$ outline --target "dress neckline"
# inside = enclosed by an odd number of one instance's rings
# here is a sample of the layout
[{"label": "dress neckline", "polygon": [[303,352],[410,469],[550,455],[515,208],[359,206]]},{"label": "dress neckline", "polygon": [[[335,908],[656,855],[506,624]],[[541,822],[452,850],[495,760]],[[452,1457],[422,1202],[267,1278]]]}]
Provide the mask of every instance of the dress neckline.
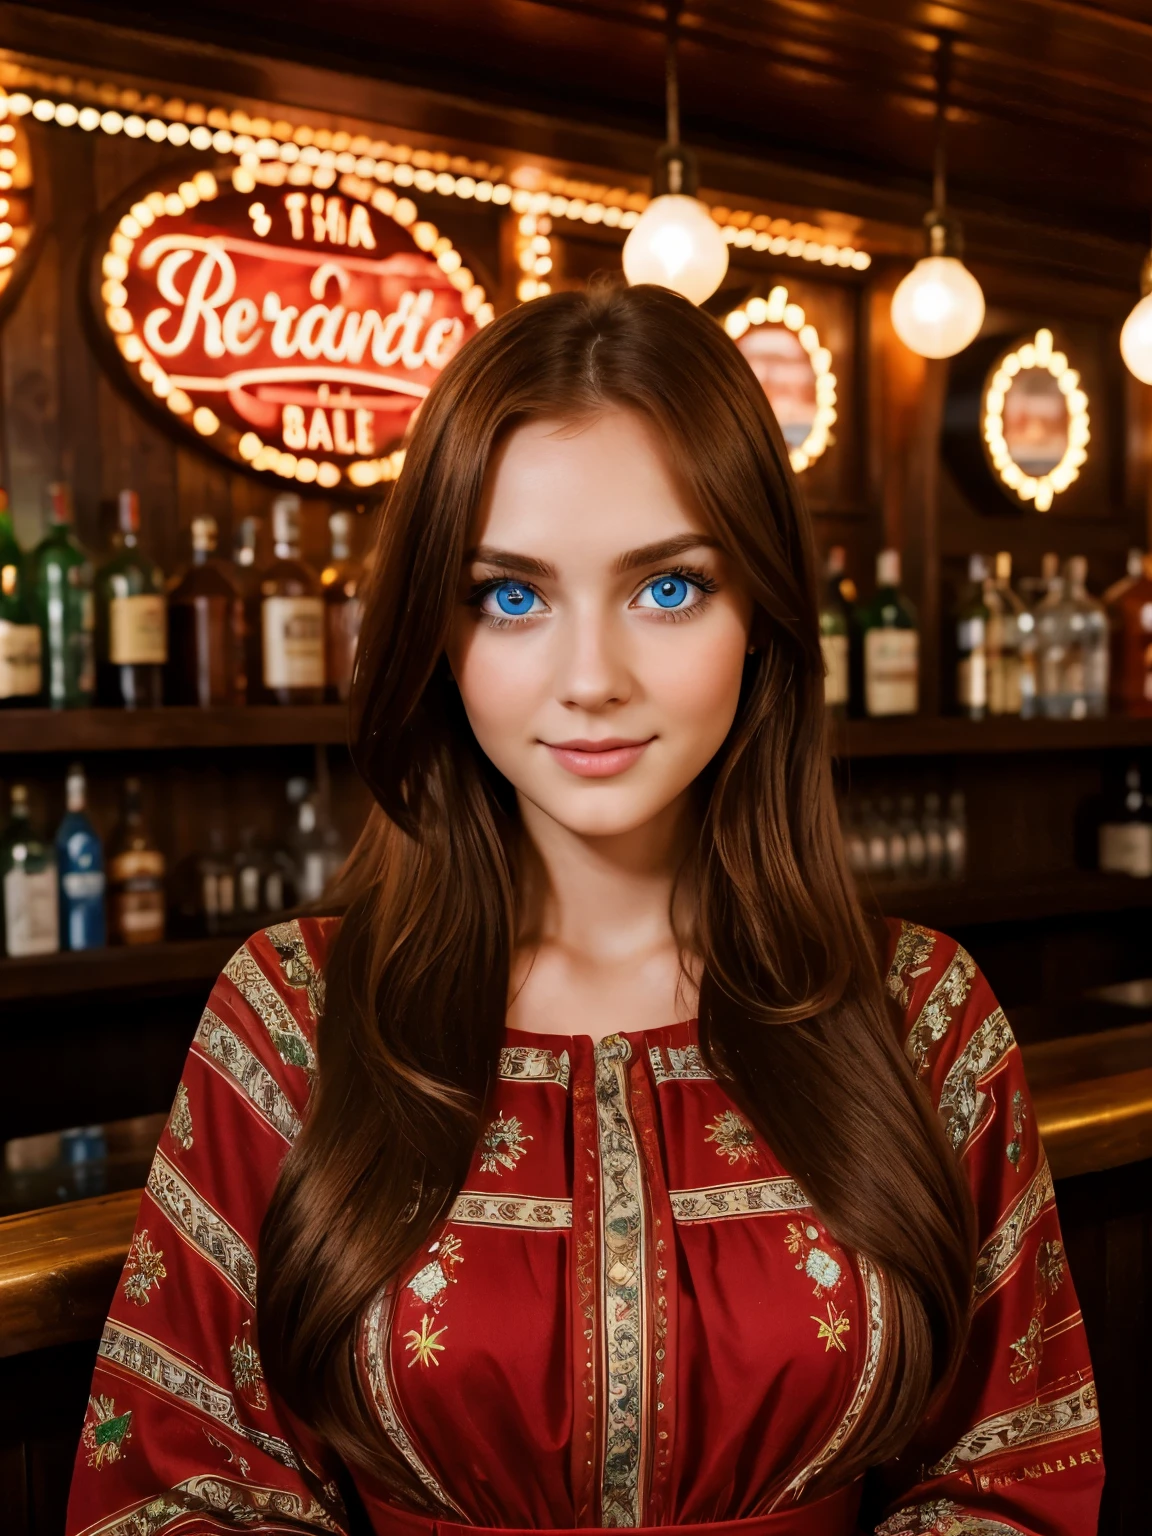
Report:
[{"label": "dress neckline", "polygon": [[[561,1049],[565,1043],[583,1041],[592,1046],[600,1042],[587,1033],[542,1032],[509,1027],[506,1023],[504,1030],[505,1044],[526,1044],[547,1049]],[[673,1036],[678,1032],[686,1032],[690,1041],[695,1039],[698,1019],[693,1018],[654,1028],[631,1030],[614,1030],[609,1033],[631,1043],[651,1041],[655,1043],[664,1043],[665,1037]],[[601,1040],[610,1036],[602,1036]]]}]

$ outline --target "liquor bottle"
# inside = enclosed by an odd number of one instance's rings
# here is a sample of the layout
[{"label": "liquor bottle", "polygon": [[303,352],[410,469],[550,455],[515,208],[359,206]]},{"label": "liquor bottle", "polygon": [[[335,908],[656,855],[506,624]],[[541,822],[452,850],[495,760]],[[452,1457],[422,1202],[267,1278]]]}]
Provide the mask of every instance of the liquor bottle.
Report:
[{"label": "liquor bottle", "polygon": [[1113,606],[1128,588],[1140,580],[1144,573],[1144,552],[1138,547],[1132,547],[1127,550],[1125,575],[1109,586],[1102,595],[1102,600],[1107,611],[1111,612]]},{"label": "liquor bottle", "polygon": [[1152,811],[1142,786],[1140,769],[1134,764],[1128,768],[1125,778],[1125,793],[1114,811],[1099,829],[1099,866],[1101,870],[1143,878],[1152,878]]},{"label": "liquor bottle", "polygon": [[896,815],[893,801],[890,796],[882,796],[879,802],[879,818],[884,830],[887,843],[887,872],[890,878],[897,880],[905,880],[908,874],[908,852],[906,835]]},{"label": "liquor bottle", "polygon": [[825,586],[819,614],[821,644],[825,671],[824,696],[826,708],[838,716],[845,714],[849,695],[849,644],[851,609],[842,589],[845,580],[846,552],[842,546],[834,546],[829,550],[825,570]]},{"label": "liquor bottle", "polygon": [[955,678],[955,705],[957,713],[973,720],[983,719],[987,711],[988,693],[987,635],[990,613],[984,597],[984,588],[989,576],[987,563],[983,555],[974,554],[969,557],[967,584],[958,598],[954,616]]},{"label": "liquor bottle", "polygon": [[1122,586],[1119,582],[1110,590],[1115,594],[1108,612],[1111,637],[1111,698],[1114,709],[1131,716],[1152,716],[1152,555],[1143,555],[1133,575],[1134,563],[1129,561],[1129,578]]},{"label": "liquor bottle", "polygon": [[985,582],[983,596],[989,615],[987,625],[988,712],[992,715],[1020,715],[1022,711],[1021,625],[1025,605],[1011,587],[1012,558],[1010,553],[1002,551],[995,555],[994,572]]},{"label": "liquor bottle", "polygon": [[59,901],[62,948],[75,951],[102,947],[106,942],[104,861],[102,844],[87,813],[87,787],[83,767],[75,763],[69,768],[66,782],[66,813],[57,831],[55,841],[59,886]]},{"label": "liquor bottle", "polygon": [[218,533],[216,521],[210,517],[196,518],[191,525],[192,562],[170,582],[168,594],[169,657],[167,681],[168,703],[196,705],[202,708],[245,702],[244,615],[240,589],[227,566],[215,557]]},{"label": "liquor bottle", "polygon": [[15,782],[10,790],[10,822],[0,842],[0,870],[3,952],[12,957],[24,957],[55,953],[59,948],[59,919],[56,864],[52,846],[36,834],[31,822],[27,787]]},{"label": "liquor bottle", "polygon": [[906,845],[907,855],[907,872],[909,879],[921,881],[926,874],[927,856],[926,841],[922,824],[916,817],[914,796],[905,793],[900,799],[898,824]]},{"label": "liquor bottle", "polygon": [[49,531],[31,555],[28,565],[28,586],[33,616],[41,632],[42,703],[54,709],[87,707],[94,701],[95,679],[93,566],[74,536],[71,492],[67,485],[57,483],[50,486]]},{"label": "liquor bottle", "polygon": [[108,849],[109,914],[112,942],[127,945],[150,943],[163,939],[165,926],[165,858],[148,833],[141,807],[141,781],[131,776],[125,782],[121,821]]},{"label": "liquor bottle", "polygon": [[857,623],[863,641],[863,687],[865,712],[872,717],[916,714],[919,706],[919,639],[915,610],[900,590],[901,573],[899,551],[885,548],[877,557],[876,575],[877,589],[871,601],[859,610]]},{"label": "liquor bottle", "polygon": [[113,541],[113,553],[97,573],[97,697],[100,704],[128,708],[156,707],[163,703],[164,666],[167,660],[167,620],[162,571],[139,549],[139,500],[135,491],[123,490],[118,499],[118,528]]},{"label": "liquor bottle", "polygon": [[931,790],[924,797],[921,823],[925,847],[925,875],[930,880],[940,880],[944,874],[946,861],[946,850],[945,827],[940,815],[940,795]]},{"label": "liquor bottle", "polygon": [[315,704],[323,701],[325,680],[324,629],[324,605],[319,579],[300,556],[301,498],[291,493],[277,496],[272,508],[275,559],[262,575],[260,585],[262,692],[265,701],[282,704]]},{"label": "liquor bottle", "polygon": [[0,488],[0,707],[25,707],[38,701],[41,690],[41,634],[29,609],[24,557],[16,540],[6,493]]},{"label": "liquor bottle", "polygon": [[259,519],[248,517],[241,520],[235,529],[231,572],[241,597],[243,631],[242,650],[246,701],[251,702],[261,697],[260,572],[258,561],[258,547]]},{"label": "liquor bottle", "polygon": [[1019,617],[1021,681],[1021,714],[1025,719],[1045,715],[1045,694],[1048,687],[1057,685],[1058,677],[1043,672],[1042,666],[1052,635],[1051,615],[1063,596],[1063,584],[1059,572],[1059,556],[1049,551],[1042,556],[1040,577],[1022,578],[1020,585],[1020,596],[1026,607]]},{"label": "liquor bottle", "polygon": [[968,851],[968,834],[965,798],[962,792],[957,791],[950,794],[948,814],[943,826],[946,877],[952,880],[962,880],[966,874]]},{"label": "liquor bottle", "polygon": [[1052,582],[1050,593],[1037,612],[1041,699],[1044,713],[1051,718],[1078,719],[1105,714],[1108,690],[1109,637],[1107,616],[1102,604],[1088,594],[1085,585],[1087,562],[1081,555],[1068,560],[1063,581]]},{"label": "liquor bottle", "polygon": [[287,783],[288,800],[296,806],[296,822],[289,844],[294,866],[295,902],[301,904],[314,904],[321,899],[333,867],[326,845],[325,830],[320,824],[316,799],[308,779],[294,778]]},{"label": "liquor bottle", "polygon": [[353,513],[338,510],[329,517],[330,558],[320,577],[325,602],[325,650],[328,695],[335,701],[345,702],[349,695],[363,608],[362,586],[364,569],[352,556]]}]

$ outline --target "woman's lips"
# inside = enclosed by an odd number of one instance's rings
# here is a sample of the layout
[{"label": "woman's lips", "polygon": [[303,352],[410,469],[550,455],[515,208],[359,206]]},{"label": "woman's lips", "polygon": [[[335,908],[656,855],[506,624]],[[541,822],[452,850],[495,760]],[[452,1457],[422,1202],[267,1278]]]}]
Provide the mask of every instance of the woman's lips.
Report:
[{"label": "woman's lips", "polygon": [[553,757],[562,767],[579,776],[590,778],[604,778],[617,775],[636,763],[654,737],[641,741],[607,737],[602,741],[574,740],[556,744],[545,743]]}]

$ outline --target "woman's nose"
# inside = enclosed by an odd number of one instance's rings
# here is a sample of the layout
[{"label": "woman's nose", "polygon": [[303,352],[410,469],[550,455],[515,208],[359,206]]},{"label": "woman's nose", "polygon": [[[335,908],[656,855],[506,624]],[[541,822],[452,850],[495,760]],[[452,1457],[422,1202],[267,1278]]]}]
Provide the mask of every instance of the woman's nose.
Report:
[{"label": "woman's nose", "polygon": [[557,628],[556,690],[558,699],[566,706],[592,711],[626,702],[633,692],[633,679],[627,656],[626,638],[617,619],[608,613],[588,610],[574,613]]}]

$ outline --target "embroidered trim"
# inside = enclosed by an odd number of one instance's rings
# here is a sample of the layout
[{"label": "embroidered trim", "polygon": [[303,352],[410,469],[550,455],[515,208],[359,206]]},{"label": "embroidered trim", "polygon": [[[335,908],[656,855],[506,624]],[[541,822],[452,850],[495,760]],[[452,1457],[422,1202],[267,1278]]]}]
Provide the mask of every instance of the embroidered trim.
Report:
[{"label": "embroidered trim", "polygon": [[88,1467],[98,1469],[113,1464],[122,1456],[131,1437],[132,1409],[118,1414],[113,1398],[102,1396],[89,1396],[85,1422],[82,1430],[81,1443],[87,1454]]},{"label": "embroidered trim", "polygon": [[369,1309],[364,1330],[364,1352],[370,1388],[379,1419],[388,1437],[439,1506],[450,1510],[465,1520],[463,1512],[445,1491],[421,1458],[398,1414],[389,1377],[388,1358],[394,1302],[394,1294],[384,1287],[377,1295]]},{"label": "embroidered trim", "polygon": [[937,935],[925,928],[903,920],[894,955],[886,979],[886,986],[890,995],[905,1009],[910,1006],[912,983],[928,970]]},{"label": "embroidered trim", "polygon": [[999,1069],[1016,1044],[1012,1030],[1001,1009],[997,1008],[977,1029],[946,1075],[942,1089],[938,1109],[948,1139],[959,1156],[984,1118],[989,1106],[989,1097],[979,1090],[978,1084]]},{"label": "embroidered trim", "polygon": [[948,1032],[954,1012],[968,996],[975,973],[975,963],[963,948],[958,946],[954,957],[932,990],[907,1038],[905,1049],[918,1074],[923,1071],[929,1050]]},{"label": "embroidered trim", "polygon": [[150,1303],[149,1291],[154,1288],[158,1289],[161,1281],[166,1278],[167,1272],[163,1262],[163,1250],[155,1250],[150,1240],[148,1231],[145,1227],[134,1234],[126,1262],[126,1276],[123,1288],[125,1297],[141,1307]]},{"label": "embroidered trim", "polygon": [[557,1054],[546,1048],[517,1046],[501,1048],[499,1055],[499,1077],[504,1080],[513,1080],[554,1083],[567,1091],[570,1078],[570,1061],[568,1051],[564,1050]]},{"label": "embroidered trim", "polygon": [[858,1422],[874,1386],[880,1361],[885,1325],[882,1288],[879,1271],[863,1254],[856,1254],[855,1259],[866,1293],[867,1337],[863,1365],[851,1401],[835,1430],[816,1457],[801,1470],[784,1491],[782,1498],[790,1494],[798,1495],[806,1485],[839,1451]]},{"label": "embroidered trim", "polygon": [[288,1143],[293,1142],[299,1132],[301,1122],[289,1100],[272,1075],[241,1039],[209,1009],[205,1009],[193,1041],[208,1057],[224,1071],[262,1119]]},{"label": "embroidered trim", "polygon": [[976,1306],[980,1305],[1006,1273],[1020,1253],[1025,1235],[1048,1205],[1054,1200],[1054,1187],[1049,1165],[1045,1160],[1006,1216],[981,1247],[977,1259],[974,1283]]},{"label": "embroidered trim", "polygon": [[315,1055],[312,1044],[283,998],[263,971],[247,947],[243,946],[230,959],[223,972],[253,1009],[264,1026],[274,1047],[286,1064],[302,1068],[311,1076],[316,1070]]},{"label": "embroidered trim", "polygon": [[282,973],[289,986],[305,990],[312,1018],[317,1021],[324,1010],[325,996],[324,978],[317,970],[303,938],[298,919],[271,926],[265,930],[265,936],[278,955]]},{"label": "embroidered trim", "polygon": [[239,1419],[232,1395],[186,1362],[179,1360],[152,1339],[122,1327],[109,1319],[105,1326],[98,1351],[100,1357],[223,1425],[287,1467],[299,1471],[300,1467],[294,1451],[286,1441],[244,1423]]},{"label": "embroidered trim", "polygon": [[528,1150],[526,1144],[535,1138],[526,1132],[518,1116],[505,1117],[503,1111],[499,1111],[496,1116],[488,1125],[480,1142],[480,1172],[501,1174],[504,1168],[514,1170],[518,1161],[525,1156]]},{"label": "embroidered trim", "polygon": [[176,1170],[161,1153],[157,1152],[148,1176],[146,1189],[158,1206],[174,1225],[251,1305],[255,1306],[257,1269],[253,1254],[241,1237]]},{"label": "embroidered trim", "polygon": [[642,1428],[647,1412],[644,1371],[647,1352],[646,1235],[640,1151],[628,1104],[627,1065],[632,1049],[625,1037],[612,1035],[597,1042],[594,1049],[601,1198],[601,1281],[605,1353],[604,1430],[601,1487],[601,1524],[609,1529],[641,1525]]},{"label": "embroidered trim", "polygon": [[985,1419],[966,1432],[942,1460],[928,1470],[930,1476],[946,1476],[962,1463],[974,1463],[1007,1451],[1085,1432],[1095,1428],[1099,1420],[1095,1383],[1088,1382],[1070,1394],[1044,1404],[1033,1402]]},{"label": "embroidered trim", "polygon": [[658,1086],[668,1081],[687,1080],[714,1080],[714,1074],[706,1067],[700,1047],[694,1043],[683,1047],[649,1046],[649,1056],[655,1081]]},{"label": "embroidered trim", "polygon": [[950,1499],[941,1499],[896,1512],[876,1528],[875,1536],[1023,1536],[1022,1527],[964,1511]]},{"label": "embroidered trim", "polygon": [[505,1198],[482,1193],[464,1191],[458,1196],[447,1218],[448,1222],[484,1226],[547,1230],[572,1228],[572,1199]]},{"label": "embroidered trim", "polygon": [[198,1474],[149,1499],[118,1512],[112,1520],[89,1528],[80,1536],[155,1536],[171,1524],[193,1514],[221,1518],[221,1524],[248,1529],[261,1529],[267,1515],[297,1522],[310,1529],[345,1536],[345,1528],[335,1522],[319,1503],[286,1490],[236,1484],[217,1475]]},{"label": "embroidered trim", "polygon": [[689,1222],[783,1212],[810,1208],[810,1201],[795,1180],[785,1177],[759,1181],[668,1192],[674,1219],[679,1222]]},{"label": "embroidered trim", "polygon": [[184,1082],[180,1082],[177,1087],[174,1102],[169,1118],[168,1129],[173,1140],[185,1151],[191,1150],[194,1142],[194,1127],[189,1102],[188,1088]]}]

